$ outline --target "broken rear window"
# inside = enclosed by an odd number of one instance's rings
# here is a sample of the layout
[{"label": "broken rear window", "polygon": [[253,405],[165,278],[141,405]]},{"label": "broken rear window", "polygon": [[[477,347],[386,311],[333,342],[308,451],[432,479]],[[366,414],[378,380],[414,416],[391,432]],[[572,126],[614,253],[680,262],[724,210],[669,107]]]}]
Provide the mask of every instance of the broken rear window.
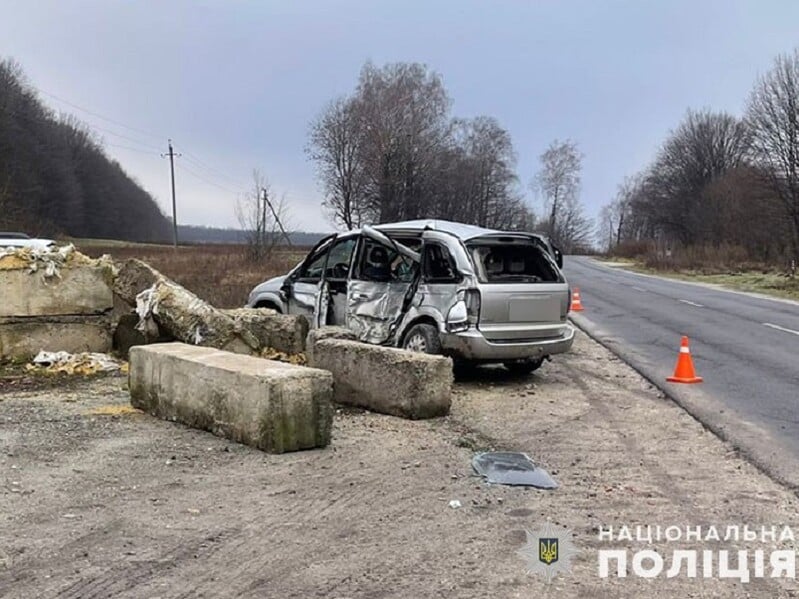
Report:
[{"label": "broken rear window", "polygon": [[542,249],[528,241],[510,238],[508,241],[476,242],[467,245],[478,273],[478,277],[481,281],[490,283],[539,282],[558,282],[560,278],[558,273]]}]

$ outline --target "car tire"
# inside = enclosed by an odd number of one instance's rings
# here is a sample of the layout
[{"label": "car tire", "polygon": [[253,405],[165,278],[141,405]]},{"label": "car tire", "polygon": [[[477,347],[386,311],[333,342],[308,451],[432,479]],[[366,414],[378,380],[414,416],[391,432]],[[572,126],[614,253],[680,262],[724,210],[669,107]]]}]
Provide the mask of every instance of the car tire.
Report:
[{"label": "car tire", "polygon": [[441,354],[442,350],[441,344],[437,328],[431,324],[421,323],[412,327],[406,334],[403,340],[402,347],[407,350],[412,351],[430,354]]},{"label": "car tire", "polygon": [[529,374],[541,367],[545,358],[531,358],[529,359],[504,362],[503,364],[505,368],[514,374],[523,375]]}]

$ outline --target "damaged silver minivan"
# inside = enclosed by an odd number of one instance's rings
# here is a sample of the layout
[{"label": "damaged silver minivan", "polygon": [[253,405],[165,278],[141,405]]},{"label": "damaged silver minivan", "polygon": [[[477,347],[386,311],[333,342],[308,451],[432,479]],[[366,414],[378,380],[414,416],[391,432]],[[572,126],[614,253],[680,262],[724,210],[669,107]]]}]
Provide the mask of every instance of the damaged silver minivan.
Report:
[{"label": "damaged silver minivan", "polygon": [[569,287],[553,256],[549,242],[536,234],[490,230],[464,224],[438,220],[419,220],[379,225],[329,236],[321,240],[301,263],[285,276],[277,277],[255,287],[249,296],[248,307],[270,307],[283,313],[308,315],[313,326],[340,325],[352,330],[362,341],[451,356],[457,362],[503,363],[512,372],[528,373],[538,368],[546,357],[570,350],[575,331],[567,321],[570,299]]}]

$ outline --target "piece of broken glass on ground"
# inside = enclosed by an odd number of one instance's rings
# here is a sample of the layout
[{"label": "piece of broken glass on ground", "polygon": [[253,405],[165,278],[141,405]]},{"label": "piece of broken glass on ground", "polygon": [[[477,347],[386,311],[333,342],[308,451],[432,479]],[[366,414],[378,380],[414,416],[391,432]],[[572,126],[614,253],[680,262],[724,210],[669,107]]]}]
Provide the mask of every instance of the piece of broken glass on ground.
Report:
[{"label": "piece of broken glass on ground", "polygon": [[524,453],[510,452],[484,452],[473,456],[472,463],[474,471],[489,483],[508,485],[528,486],[545,489],[552,489],[557,488],[557,484],[547,471],[539,467]]}]

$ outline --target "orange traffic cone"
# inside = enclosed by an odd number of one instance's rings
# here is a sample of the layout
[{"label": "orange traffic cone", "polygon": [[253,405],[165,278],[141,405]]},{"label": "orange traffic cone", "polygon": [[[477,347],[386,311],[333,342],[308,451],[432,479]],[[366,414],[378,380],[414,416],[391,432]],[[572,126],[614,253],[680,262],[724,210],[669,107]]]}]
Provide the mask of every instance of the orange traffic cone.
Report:
[{"label": "orange traffic cone", "polygon": [[572,301],[570,311],[577,312],[585,310],[581,303],[580,294],[579,288],[574,288],[572,295]]},{"label": "orange traffic cone", "polygon": [[680,351],[673,376],[667,377],[667,381],[681,383],[697,383],[702,382],[703,378],[696,375],[689,348],[689,341],[687,336],[682,336]]}]

